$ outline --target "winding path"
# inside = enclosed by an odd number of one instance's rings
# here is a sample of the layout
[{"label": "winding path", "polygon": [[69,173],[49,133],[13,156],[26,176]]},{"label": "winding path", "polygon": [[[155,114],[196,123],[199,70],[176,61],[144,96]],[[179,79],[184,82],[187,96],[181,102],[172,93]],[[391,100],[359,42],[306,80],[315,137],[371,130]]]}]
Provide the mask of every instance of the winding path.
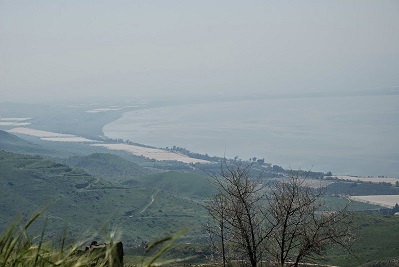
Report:
[{"label": "winding path", "polygon": [[152,196],[151,194],[151,199],[150,203],[146,205],[142,211],[141,210],[140,214],[144,212],[146,209],[152,205],[155,199],[155,197],[158,193],[160,190],[158,189]]}]

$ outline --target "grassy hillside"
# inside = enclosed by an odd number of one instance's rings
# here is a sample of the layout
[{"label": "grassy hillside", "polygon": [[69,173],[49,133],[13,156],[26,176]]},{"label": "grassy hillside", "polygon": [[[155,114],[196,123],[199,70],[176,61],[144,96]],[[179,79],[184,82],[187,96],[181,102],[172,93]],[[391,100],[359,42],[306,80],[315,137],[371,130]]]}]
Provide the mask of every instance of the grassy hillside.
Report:
[{"label": "grassy hillside", "polygon": [[[48,219],[45,234],[46,240],[59,240],[66,226],[67,237],[73,239],[84,239],[90,235],[94,239],[101,240],[114,231],[118,233],[115,238],[122,240],[127,248],[145,241],[151,241],[186,228],[186,237],[189,241],[204,240],[203,226],[207,219],[203,208],[198,202],[190,200],[189,196],[204,197],[210,195],[213,189],[208,177],[173,171],[138,177],[139,182],[153,189],[142,187],[126,187],[95,177],[80,169],[76,169],[39,156],[32,156],[0,151],[0,189],[2,193],[0,200],[0,220],[2,232],[18,214],[26,219],[37,210],[46,207],[45,214],[33,226],[32,231],[36,231],[36,236],[42,229],[46,215]],[[374,261],[378,264],[384,259],[399,256],[399,217],[394,216],[386,217],[382,215],[354,212],[354,229],[357,239],[353,244],[351,253],[339,248],[329,249],[324,256],[320,258],[320,262],[342,266],[356,266]],[[186,244],[183,251],[194,251],[191,245]],[[180,257],[183,253],[179,250],[172,256]],[[369,207],[360,206],[352,210],[363,210]],[[339,204],[340,199],[328,200]]]},{"label": "grassy hillside", "polygon": [[[196,203],[162,191],[136,187],[131,188],[118,186],[114,184],[92,176],[82,170],[69,167],[38,156],[31,156],[0,151],[0,189],[3,193],[0,199],[0,211],[2,215],[0,219],[1,227],[8,225],[17,215],[27,218],[33,213],[43,207],[47,207],[48,225],[47,230],[49,237],[59,238],[65,226],[67,227],[67,235],[71,238],[82,237],[87,230],[101,235],[101,229],[108,233],[114,228],[119,229],[126,244],[132,244],[146,240],[154,240],[168,233],[174,232],[187,226],[189,235],[197,235],[201,229],[201,224],[197,216],[203,212],[202,207]],[[36,226],[36,230],[41,230],[40,220]]]},{"label": "grassy hillside", "polygon": [[156,172],[152,169],[143,167],[133,162],[127,160],[119,156],[111,154],[99,153],[95,153],[87,156],[76,156],[67,159],[63,161],[70,166],[71,166],[83,169],[89,173],[96,176],[102,177],[108,180],[121,181],[131,179],[137,177],[144,176]]},{"label": "grassy hillside", "polygon": [[1,130],[0,131],[0,150],[4,150],[12,152],[23,153],[29,153],[44,154],[48,154],[52,153],[49,150],[45,149],[38,145],[18,137],[5,131]]},{"label": "grassy hillside", "polygon": [[[384,216],[375,214],[361,213],[355,213],[353,217],[354,232],[356,236],[356,241],[352,244],[351,251],[348,251],[341,248],[333,248],[328,250],[322,260],[323,263],[345,267],[346,266],[357,266],[365,264],[372,261],[377,262],[387,258],[399,257],[399,216]],[[377,265],[369,264],[368,266],[392,266],[388,264]]]},{"label": "grassy hillside", "polygon": [[[205,176],[201,175],[184,172],[172,171],[163,172],[136,178],[135,180],[139,181],[142,185],[147,187],[154,188],[158,188],[166,191],[175,193],[180,195],[200,197],[202,198],[211,196],[215,192],[215,188],[212,182],[210,177]],[[124,183],[128,184],[129,180]]]}]

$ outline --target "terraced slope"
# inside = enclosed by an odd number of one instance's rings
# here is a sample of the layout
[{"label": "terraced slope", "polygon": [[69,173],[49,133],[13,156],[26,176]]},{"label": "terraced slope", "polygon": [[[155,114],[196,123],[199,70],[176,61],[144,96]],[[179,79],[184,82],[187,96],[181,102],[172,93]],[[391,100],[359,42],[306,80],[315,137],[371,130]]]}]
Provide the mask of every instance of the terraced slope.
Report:
[{"label": "terraced slope", "polygon": [[[87,231],[99,235],[103,232],[108,233],[113,229],[119,229],[126,244],[139,243],[144,240],[154,240],[168,233],[175,232],[188,226],[188,234],[193,235],[199,234],[201,229],[202,207],[194,201],[171,194],[161,190],[153,197],[156,190],[140,187],[123,187],[93,176],[82,170],[69,167],[39,156],[32,156],[0,151],[0,190],[3,194],[0,199],[1,227],[7,226],[18,215],[25,219],[39,209],[46,208],[46,213],[48,220],[46,229],[50,236],[58,239],[66,226],[68,238],[82,238]],[[41,231],[43,225],[39,222],[32,228]]]},{"label": "terraced slope", "polygon": [[154,169],[146,168],[141,166],[136,163],[129,161],[119,156],[111,154],[101,153],[96,153],[86,156],[77,156],[69,158],[64,161],[66,163],[70,166],[83,169],[89,173],[93,175],[101,177],[107,180],[113,180],[119,181],[128,180],[133,178],[155,173]]},{"label": "terraced slope", "polygon": [[[215,188],[212,182],[212,178],[204,175],[200,175],[186,172],[172,171],[168,171],[166,172],[158,173],[141,177],[134,179],[142,185],[146,187],[153,188],[158,188],[175,194],[193,197],[207,198],[215,192]],[[127,181],[123,184],[129,184],[130,181]]]}]

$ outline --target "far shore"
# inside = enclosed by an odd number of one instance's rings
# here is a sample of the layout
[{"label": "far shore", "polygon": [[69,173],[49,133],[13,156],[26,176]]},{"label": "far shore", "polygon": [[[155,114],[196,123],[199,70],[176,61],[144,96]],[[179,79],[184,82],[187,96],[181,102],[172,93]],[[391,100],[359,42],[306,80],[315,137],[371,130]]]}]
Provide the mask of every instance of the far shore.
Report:
[{"label": "far shore", "polygon": [[335,177],[341,180],[347,180],[356,182],[357,181],[364,182],[381,183],[381,182],[385,183],[389,183],[393,185],[396,185],[397,181],[399,184],[399,178],[382,176],[383,177],[370,177],[360,176],[340,175],[332,176],[332,177],[336,178]]},{"label": "far shore", "polygon": [[93,140],[71,134],[65,134],[22,127],[19,127],[11,129],[7,132],[28,135],[37,137],[44,141],[61,142],[68,142],[97,143],[90,146],[99,146],[104,147],[110,150],[114,150],[125,151],[137,156],[143,156],[152,159],[160,161],[177,161],[185,163],[212,163],[209,161],[200,159],[192,158],[188,156],[182,154],[176,153],[162,149],[143,147],[145,146],[134,145],[121,143],[103,144],[105,143],[98,144],[101,141]]},{"label": "far shore", "polygon": [[365,196],[351,196],[349,200],[363,202],[365,203],[377,205],[389,208],[393,208],[398,202],[399,204],[399,195],[369,195]]},{"label": "far shore", "polygon": [[143,156],[152,159],[163,161],[178,161],[186,163],[210,163],[212,162],[200,159],[191,158],[185,155],[180,154],[161,149],[151,148],[134,145],[118,143],[119,144],[93,144],[90,146],[95,146],[106,147],[107,149],[114,150],[124,151],[134,154],[132,155]]},{"label": "far shore", "polygon": [[46,141],[63,142],[99,142],[97,141],[78,136],[71,134],[65,134],[47,131],[39,130],[23,127],[19,127],[9,130],[7,132],[21,134],[38,137],[42,140]]}]

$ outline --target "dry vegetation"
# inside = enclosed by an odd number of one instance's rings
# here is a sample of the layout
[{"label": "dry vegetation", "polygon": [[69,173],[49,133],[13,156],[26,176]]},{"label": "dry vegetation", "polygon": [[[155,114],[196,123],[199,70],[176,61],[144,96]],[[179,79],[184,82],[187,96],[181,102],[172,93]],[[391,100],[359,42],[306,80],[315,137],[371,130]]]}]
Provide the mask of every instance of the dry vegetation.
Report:
[{"label": "dry vegetation", "polygon": [[111,107],[103,108],[98,108],[85,111],[88,113],[96,113],[110,111],[115,111],[120,110],[124,107],[112,106]]},{"label": "dry vegetation", "polygon": [[47,131],[38,130],[22,127],[18,127],[10,130],[7,132],[13,133],[17,133],[22,134],[39,137],[42,140],[48,141],[67,142],[96,142],[96,141],[85,138],[70,134],[64,134]]},{"label": "dry vegetation", "polygon": [[0,117],[0,126],[24,126],[29,125],[32,123],[26,122],[32,118],[15,118],[17,117],[12,118]]},{"label": "dry vegetation", "polygon": [[126,151],[135,155],[139,156],[143,156],[148,158],[157,160],[162,161],[178,161],[186,163],[211,163],[208,161],[199,159],[191,158],[185,155],[175,153],[160,149],[150,148],[133,145],[127,144],[94,144],[91,146],[102,146],[107,148],[111,150],[117,150]]},{"label": "dry vegetation", "polygon": [[364,182],[381,183],[381,182],[390,183],[394,185],[397,183],[395,182],[399,182],[399,178],[389,177],[367,177],[355,176],[344,175],[340,176],[333,176],[341,180],[358,181]]},{"label": "dry vegetation", "polygon": [[29,128],[20,127],[16,128],[13,128],[7,132],[16,133],[28,135],[39,137],[72,137],[75,135],[69,134],[64,134],[46,131],[31,129]]},{"label": "dry vegetation", "polygon": [[74,137],[53,137],[41,138],[41,140],[48,141],[65,142],[96,142],[96,141],[81,137],[76,136]]},{"label": "dry vegetation", "polygon": [[399,203],[399,195],[370,195],[368,196],[351,196],[350,199],[354,201],[364,202],[365,203],[377,205],[385,207],[392,208],[396,205],[395,204]]}]

